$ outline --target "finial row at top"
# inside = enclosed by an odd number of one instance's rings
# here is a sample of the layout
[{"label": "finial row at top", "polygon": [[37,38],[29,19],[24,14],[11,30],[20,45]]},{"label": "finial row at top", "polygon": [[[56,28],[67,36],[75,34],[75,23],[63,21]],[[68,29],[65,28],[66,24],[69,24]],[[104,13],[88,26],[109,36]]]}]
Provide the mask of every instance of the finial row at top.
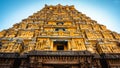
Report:
[{"label": "finial row at top", "polygon": [[69,7],[74,8],[74,5],[69,6],[67,5],[64,6],[60,4],[58,4],[54,6],[53,5],[49,5],[45,4],[45,7]]}]

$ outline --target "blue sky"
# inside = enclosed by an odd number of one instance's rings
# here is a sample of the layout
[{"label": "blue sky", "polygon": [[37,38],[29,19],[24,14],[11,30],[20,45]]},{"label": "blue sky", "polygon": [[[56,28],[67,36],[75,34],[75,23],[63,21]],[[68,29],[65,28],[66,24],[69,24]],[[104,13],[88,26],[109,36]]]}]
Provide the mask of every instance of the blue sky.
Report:
[{"label": "blue sky", "polygon": [[107,28],[113,31],[120,33],[120,27],[119,29],[120,25],[120,0],[0,0],[0,31],[4,29],[8,29],[8,28],[12,27],[13,24],[18,23],[22,21],[22,19],[24,19],[36,12],[43,8],[45,4],[52,5],[56,5],[60,3],[60,4],[65,5],[74,5],[75,7],[78,11],[83,13],[84,14],[85,14],[95,20],[99,23],[107,26]]}]

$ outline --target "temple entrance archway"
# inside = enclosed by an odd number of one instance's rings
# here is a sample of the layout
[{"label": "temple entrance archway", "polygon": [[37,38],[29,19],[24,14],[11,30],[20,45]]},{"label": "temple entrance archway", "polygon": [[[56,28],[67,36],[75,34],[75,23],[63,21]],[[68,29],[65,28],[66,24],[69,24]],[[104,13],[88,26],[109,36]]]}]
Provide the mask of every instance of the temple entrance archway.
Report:
[{"label": "temple entrance archway", "polygon": [[57,51],[68,50],[68,41],[53,41],[53,46],[54,48],[53,49]]}]

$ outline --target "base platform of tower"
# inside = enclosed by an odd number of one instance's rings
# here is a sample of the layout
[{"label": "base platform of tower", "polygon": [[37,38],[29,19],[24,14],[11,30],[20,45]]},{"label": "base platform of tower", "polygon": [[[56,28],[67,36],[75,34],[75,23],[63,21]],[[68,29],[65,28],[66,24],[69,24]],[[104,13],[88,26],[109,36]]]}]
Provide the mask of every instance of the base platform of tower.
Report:
[{"label": "base platform of tower", "polygon": [[38,11],[32,15],[18,23],[14,24],[11,28],[4,30],[0,32],[0,68],[120,68],[120,34],[116,32],[114,32],[108,29],[103,25],[96,22],[98,21],[93,20],[89,17],[82,13],[76,10],[74,6],[73,5],[69,6],[68,5],[64,6],[59,4],[54,6],[52,5],[45,5],[45,7],[39,11]]},{"label": "base platform of tower", "polygon": [[87,51],[31,51],[31,52],[21,55],[20,55],[17,53],[0,53],[0,68],[119,68],[120,66],[120,54],[103,54],[97,55],[99,54],[93,54]]}]

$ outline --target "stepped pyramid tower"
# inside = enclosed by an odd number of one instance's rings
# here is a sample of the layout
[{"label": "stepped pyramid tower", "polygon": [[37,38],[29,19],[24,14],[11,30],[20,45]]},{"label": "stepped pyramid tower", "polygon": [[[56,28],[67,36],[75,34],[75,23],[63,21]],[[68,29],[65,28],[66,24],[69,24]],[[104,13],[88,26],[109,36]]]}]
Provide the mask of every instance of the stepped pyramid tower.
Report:
[{"label": "stepped pyramid tower", "polygon": [[120,68],[120,34],[117,33],[109,30],[104,25],[96,23],[98,22],[94,20],[82,13],[77,11],[72,4],[72,6],[65,5],[67,6],[64,6],[59,4],[55,6],[51,5],[45,5],[45,7],[39,11],[26,19],[23,20],[19,23],[15,24],[10,28],[6,30],[1,31],[0,34],[0,68]]}]

